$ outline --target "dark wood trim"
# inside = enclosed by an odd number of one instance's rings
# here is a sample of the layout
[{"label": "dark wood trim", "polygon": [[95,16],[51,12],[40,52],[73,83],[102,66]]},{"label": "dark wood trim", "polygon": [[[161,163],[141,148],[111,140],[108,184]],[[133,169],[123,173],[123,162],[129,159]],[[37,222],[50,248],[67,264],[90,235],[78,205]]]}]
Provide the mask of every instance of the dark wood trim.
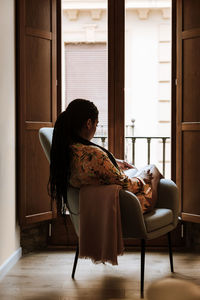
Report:
[{"label": "dark wood trim", "polygon": [[182,213],[181,216],[182,220],[185,221],[197,223],[200,223],[200,215],[191,214],[187,213]]},{"label": "dark wood trim", "polygon": [[40,30],[35,29],[28,27],[26,27],[26,35],[36,37],[38,37],[43,39],[52,40],[52,33]]},{"label": "dark wood trim", "polygon": [[200,122],[183,122],[182,125],[182,131],[200,131]]},{"label": "dark wood trim", "polygon": [[15,89],[15,97],[16,101],[15,112],[15,126],[16,146],[15,159],[16,163],[15,174],[16,194],[16,217],[18,224],[20,221],[20,206],[18,197],[19,193],[19,186],[20,182],[18,177],[19,163],[19,142],[18,138],[19,134],[19,117],[20,113],[18,105],[19,85],[20,84],[19,77],[19,49],[18,45],[19,39],[19,19],[18,21],[19,15],[19,8],[17,4],[17,1],[14,1],[15,9],[15,66],[16,70],[15,75],[15,83],[16,81]]},{"label": "dark wood trim", "polygon": [[124,159],[124,60],[124,45],[125,23],[125,0],[108,0],[108,96],[109,102],[108,106],[109,124],[108,138],[110,151],[118,158]]},{"label": "dark wood trim", "polygon": [[[25,141],[22,137],[26,134],[22,124],[25,124],[25,104],[24,97],[26,89],[26,82],[25,69],[22,62],[25,56],[25,37],[24,39],[25,33],[24,26],[20,26],[20,22],[25,23],[25,3],[24,1],[20,3],[16,0],[16,10],[17,14],[16,18],[17,26],[17,59],[18,63],[17,64],[17,68],[16,72],[18,81],[16,107],[17,107],[16,111],[17,113],[16,117],[17,127],[17,133],[16,137],[17,141],[17,194],[18,210],[19,220],[21,224],[25,224],[26,204],[24,200],[24,194],[26,194],[26,186],[24,186],[25,178],[25,172],[19,172],[26,169],[26,160]],[[20,50],[18,49],[20,44]]]},{"label": "dark wood trim", "polygon": [[171,68],[171,177],[174,182],[176,182],[176,75],[176,46],[176,0],[172,0],[172,28],[172,50],[171,57],[172,61]]},{"label": "dark wood trim", "polygon": [[198,29],[193,29],[185,31],[182,32],[182,39],[185,39],[196,38],[200,37],[200,28],[196,28]]},{"label": "dark wood trim", "polygon": [[116,118],[115,127],[115,155],[117,158],[124,159],[124,132],[125,128],[124,111],[125,102],[124,95],[125,65],[125,7],[125,1],[119,0],[115,2],[117,3],[116,9],[115,21],[116,19],[115,28],[115,49],[116,53],[115,58],[115,62],[116,66],[115,71],[115,114]]},{"label": "dark wood trim", "polygon": [[[52,14],[52,37],[52,74],[51,72],[52,78],[52,82],[55,83],[57,82],[57,39],[57,26],[56,21],[57,23],[57,17],[56,4],[57,0],[52,0],[52,10],[51,8]],[[57,86],[56,84],[52,84],[52,117],[51,121],[54,123],[56,122],[57,116]]]},{"label": "dark wood trim", "polygon": [[45,221],[51,219],[52,219],[53,215],[52,211],[48,211],[50,212],[47,212],[31,215],[26,216],[26,224],[30,224],[38,222]]},{"label": "dark wood trim", "polygon": [[115,72],[115,62],[114,57],[115,57],[114,36],[115,15],[114,12],[113,5],[115,1],[109,0],[108,1],[108,143],[109,149],[114,155],[115,149],[115,116],[114,112],[115,102],[115,88],[114,84]]},{"label": "dark wood trim", "polygon": [[25,124],[25,129],[28,130],[38,130],[42,127],[53,127],[53,123],[51,122],[36,122],[26,121]]},{"label": "dark wood trim", "polygon": [[57,114],[58,116],[61,112],[62,104],[62,2],[61,0],[57,0]]},{"label": "dark wood trim", "polygon": [[179,190],[179,206],[181,209],[182,205],[182,170],[182,134],[181,130],[182,116],[182,41],[181,37],[182,31],[182,0],[177,0],[177,8],[176,12],[177,22],[177,30],[176,34],[177,38],[176,43],[177,52],[176,56],[177,66],[177,79],[176,100],[176,104],[177,102],[176,111],[176,182],[178,186]]}]

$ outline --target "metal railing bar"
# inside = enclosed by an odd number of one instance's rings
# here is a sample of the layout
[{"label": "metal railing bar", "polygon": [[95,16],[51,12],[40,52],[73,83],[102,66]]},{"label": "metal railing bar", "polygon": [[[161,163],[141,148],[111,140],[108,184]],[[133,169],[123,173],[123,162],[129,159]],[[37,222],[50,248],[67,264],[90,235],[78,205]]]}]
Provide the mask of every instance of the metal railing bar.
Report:
[{"label": "metal railing bar", "polygon": [[134,166],[135,162],[135,144],[136,138],[132,138],[132,163]]},{"label": "metal railing bar", "polygon": [[164,137],[162,138],[163,144],[163,175],[165,178],[165,157],[166,155],[165,156],[166,152],[165,149],[166,151],[166,138]]},{"label": "metal railing bar", "polygon": [[[146,138],[155,139],[161,139],[165,138],[166,139],[170,139],[170,137],[154,136],[125,136],[125,139],[134,139],[132,138],[137,139],[148,139]],[[108,138],[107,136],[103,135],[95,135],[94,138]]]},{"label": "metal railing bar", "polygon": [[149,166],[150,162],[150,148],[151,138],[148,137],[147,140],[147,163]]},{"label": "metal railing bar", "polygon": [[[133,136],[135,137],[131,136],[125,136],[126,139],[130,139],[134,138],[139,139],[148,139],[146,138],[155,139],[162,139],[164,138],[161,136]],[[170,139],[170,137],[164,137],[166,139]]]}]

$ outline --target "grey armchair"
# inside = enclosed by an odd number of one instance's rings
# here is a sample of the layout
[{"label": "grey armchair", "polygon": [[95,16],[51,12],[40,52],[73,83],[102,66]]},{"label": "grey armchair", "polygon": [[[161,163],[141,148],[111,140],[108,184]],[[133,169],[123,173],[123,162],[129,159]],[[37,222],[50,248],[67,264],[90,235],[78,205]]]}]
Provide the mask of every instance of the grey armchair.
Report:
[{"label": "grey armchair", "polygon": [[[143,214],[138,198],[131,192],[124,190],[120,190],[120,205],[122,226],[123,238],[135,238],[141,240],[141,283],[140,288],[141,296],[143,299],[144,289],[144,277],[145,255],[145,246],[146,240],[150,240],[168,234],[168,239],[169,253],[171,272],[174,272],[173,265],[173,258],[172,253],[170,232],[177,226],[178,218],[178,192],[176,184],[172,180],[166,179],[161,179],[158,188],[158,200],[155,209],[151,212]],[[68,190],[68,204],[71,211],[76,214],[70,214],[71,219],[75,229],[77,236],[79,236],[79,190],[71,187]],[[41,128],[39,131],[39,138],[47,158],[50,162],[50,151],[52,139],[53,128]],[[72,278],[74,278],[79,252],[78,244],[77,246],[72,273]]]}]

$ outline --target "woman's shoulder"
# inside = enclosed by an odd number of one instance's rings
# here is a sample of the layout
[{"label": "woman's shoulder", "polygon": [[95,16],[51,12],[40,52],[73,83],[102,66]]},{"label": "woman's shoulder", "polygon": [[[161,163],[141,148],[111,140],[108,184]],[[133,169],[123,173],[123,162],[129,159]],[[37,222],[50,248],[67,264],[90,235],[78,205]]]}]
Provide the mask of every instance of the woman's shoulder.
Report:
[{"label": "woman's shoulder", "polygon": [[72,150],[77,151],[75,152],[80,151],[86,151],[88,153],[95,153],[99,154],[98,153],[103,155],[103,153],[106,157],[106,154],[102,149],[97,146],[93,145],[86,145],[79,143],[75,143],[71,145]]}]

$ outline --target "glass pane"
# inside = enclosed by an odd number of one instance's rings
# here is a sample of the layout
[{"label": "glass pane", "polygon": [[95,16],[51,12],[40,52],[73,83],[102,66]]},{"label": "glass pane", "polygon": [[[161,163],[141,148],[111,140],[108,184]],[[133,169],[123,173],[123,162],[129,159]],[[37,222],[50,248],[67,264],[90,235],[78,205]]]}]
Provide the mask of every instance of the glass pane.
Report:
[{"label": "glass pane", "polygon": [[81,98],[93,101],[99,110],[99,122],[93,142],[97,143],[107,148],[108,124],[108,95],[107,88],[108,84],[107,73],[107,20],[107,0],[94,1],[73,1],[63,0],[62,5],[63,9],[62,22],[63,56],[62,68],[63,82],[63,96],[62,111],[74,99]]},{"label": "glass pane", "polygon": [[163,5],[163,1],[155,1],[147,0],[136,1],[126,0],[125,46],[125,137],[125,158],[139,168],[144,166],[148,163],[155,164],[166,177],[170,178],[170,162],[171,158],[170,144],[171,122],[171,25],[171,0],[166,0]]}]

